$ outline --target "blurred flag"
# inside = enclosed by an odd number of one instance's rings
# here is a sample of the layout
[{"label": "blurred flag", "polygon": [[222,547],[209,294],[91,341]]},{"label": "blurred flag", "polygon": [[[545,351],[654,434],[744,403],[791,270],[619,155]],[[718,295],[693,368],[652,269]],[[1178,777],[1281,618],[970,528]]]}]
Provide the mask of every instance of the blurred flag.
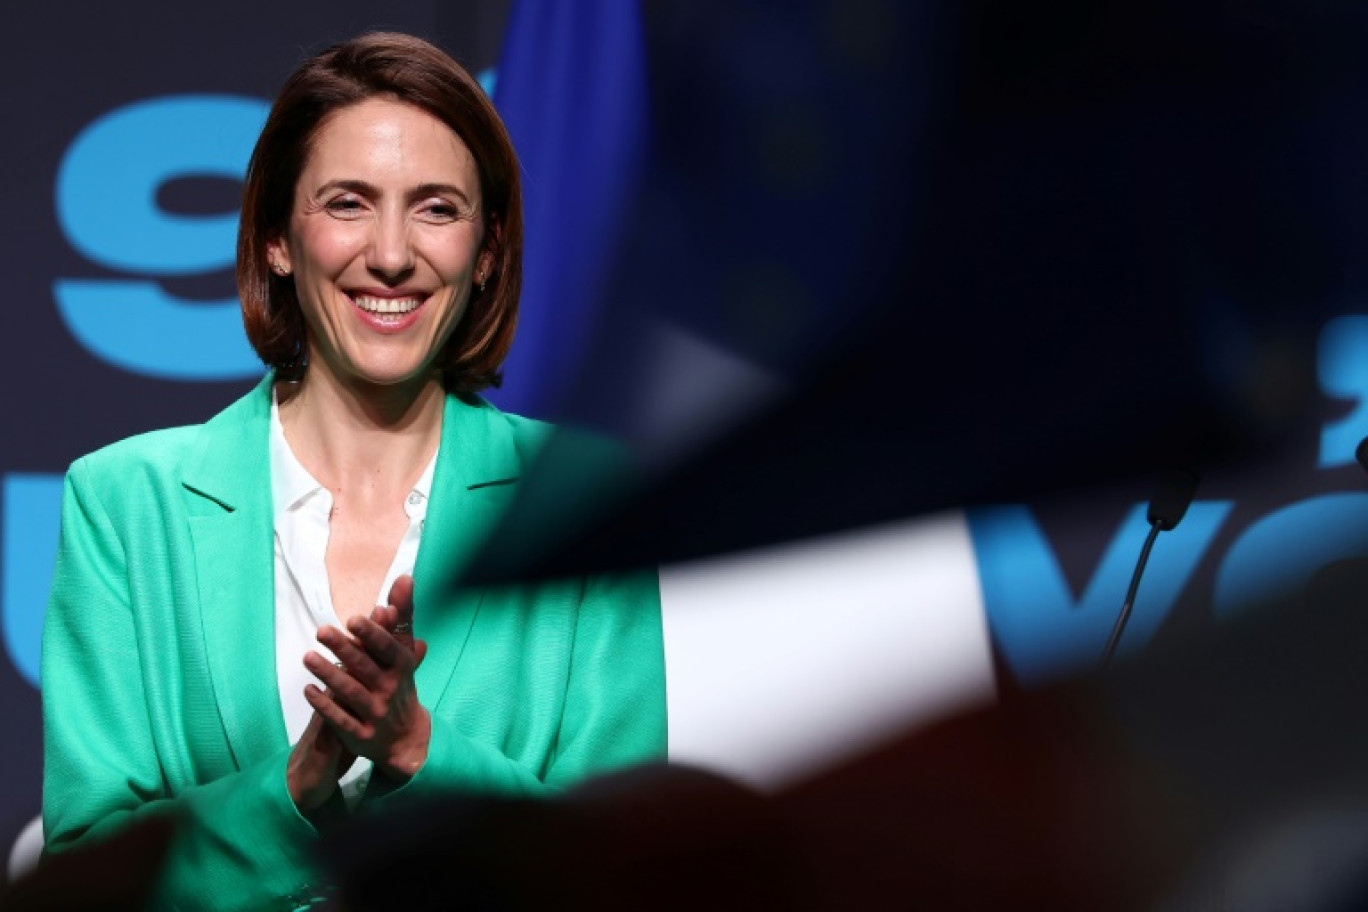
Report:
[{"label": "blurred flag", "polygon": [[638,3],[617,0],[583,0],[572,4],[547,0],[518,0],[513,7],[497,76],[495,102],[513,137],[522,167],[525,220],[524,278],[518,338],[505,367],[505,385],[490,397],[505,410],[545,416],[553,412],[586,350],[599,312],[608,261],[645,154],[647,90],[642,27]]}]

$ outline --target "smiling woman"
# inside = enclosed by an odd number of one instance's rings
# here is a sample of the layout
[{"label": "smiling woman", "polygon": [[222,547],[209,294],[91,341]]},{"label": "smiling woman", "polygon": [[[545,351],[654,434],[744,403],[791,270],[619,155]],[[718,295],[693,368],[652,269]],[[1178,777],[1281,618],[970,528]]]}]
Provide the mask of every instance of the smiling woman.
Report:
[{"label": "smiling woman", "polygon": [[512,339],[521,273],[521,207],[514,150],[489,100],[470,76],[434,46],[408,36],[374,33],[330,49],[305,63],[287,82],[271,111],[248,168],[236,269],[248,336],[271,371],[253,392],[202,426],[153,432],[77,460],[67,475],[59,551],[43,646],[45,742],[44,825],[50,853],[86,844],[148,815],[174,811],[186,820],[158,886],[157,903],[200,908],[294,908],[327,892],[314,863],[320,828],[361,809],[444,789],[542,792],[609,768],[660,756],[665,748],[664,683],[658,588],[655,571],[479,592],[460,587],[460,575],[547,433],[545,426],[497,411],[475,393],[494,382]]}]

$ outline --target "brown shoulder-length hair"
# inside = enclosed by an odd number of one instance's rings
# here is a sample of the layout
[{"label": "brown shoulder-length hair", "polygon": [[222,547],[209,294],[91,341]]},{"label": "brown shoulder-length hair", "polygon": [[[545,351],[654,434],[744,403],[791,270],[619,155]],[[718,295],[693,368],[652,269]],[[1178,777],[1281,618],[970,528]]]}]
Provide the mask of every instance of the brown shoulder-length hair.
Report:
[{"label": "brown shoulder-length hair", "polygon": [[248,165],[237,245],[236,275],[247,336],[261,359],[287,377],[298,377],[307,361],[305,323],[292,278],[277,276],[269,269],[267,243],[287,234],[297,183],[320,127],[334,112],[376,96],[386,96],[417,107],[446,124],[469,147],[479,172],[485,248],[493,253],[493,268],[483,291],[473,289],[465,313],[438,360],[446,390],[464,395],[500,383],[500,367],[508,352],[515,329],[522,274],[522,209],[517,159],[508,134],[488,96],[470,74],[440,49],[421,39],[397,33],[370,33],[330,48],[305,62],[290,76],[274,102]]}]

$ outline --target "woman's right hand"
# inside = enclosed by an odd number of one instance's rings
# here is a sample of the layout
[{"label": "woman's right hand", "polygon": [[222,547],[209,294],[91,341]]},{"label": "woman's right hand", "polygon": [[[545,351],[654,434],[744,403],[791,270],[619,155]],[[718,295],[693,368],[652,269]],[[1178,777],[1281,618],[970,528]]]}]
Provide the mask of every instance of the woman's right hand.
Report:
[{"label": "woman's right hand", "polygon": [[431,715],[418,699],[414,673],[426,655],[426,642],[412,638],[413,581],[408,575],[398,577],[391,588],[388,606],[377,606],[369,617],[355,616],[348,621],[346,633],[333,626],[320,627],[317,640],[342,662],[331,664],[317,651],[305,655],[305,665],[327,690],[311,684],[305,688],[306,699],[350,751],[373,761],[376,771],[397,782],[406,782],[425,763],[431,734]]},{"label": "woman's right hand", "polygon": [[289,793],[297,808],[305,814],[323,805],[337,788],[338,780],[356,759],[345,747],[336,732],[315,711],[298,743],[294,745],[287,763],[287,785]]}]

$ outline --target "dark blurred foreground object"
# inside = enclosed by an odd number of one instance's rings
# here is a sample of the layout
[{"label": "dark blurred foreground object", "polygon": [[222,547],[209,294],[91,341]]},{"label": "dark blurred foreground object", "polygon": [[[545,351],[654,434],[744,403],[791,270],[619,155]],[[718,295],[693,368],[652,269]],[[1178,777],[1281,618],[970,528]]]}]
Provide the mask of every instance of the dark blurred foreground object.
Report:
[{"label": "dark blurred foreground object", "polygon": [[1163,466],[1265,459],[1288,441],[1315,438],[1314,337],[1335,308],[1368,292],[1360,251],[1368,244],[1368,196],[1359,191],[1368,130],[1345,113],[1368,105],[1368,19],[1351,4],[1084,1],[1024,5],[1003,0],[809,0],[785,5],[664,0],[646,5],[653,125],[649,163],[619,260],[598,346],[564,422],[611,430],[637,445],[652,473],[643,488],[588,529],[564,529],[561,543],[538,535],[554,502],[526,496],[476,567],[489,579],[680,561],[976,503],[1026,500],[1067,487],[1148,477]]},{"label": "dark blurred foreground object", "polygon": [[[588,784],[558,800],[454,797],[444,802],[415,804],[382,820],[362,821],[333,841],[331,861],[341,883],[340,902],[345,909],[438,908],[495,910],[514,909],[702,909],[733,905],[754,909],[789,908],[802,898],[792,880],[791,855],[770,803],[740,786],[698,770],[663,766],[633,770]],[[379,824],[387,835],[383,841],[374,839]]]},{"label": "dark blurred foreground object", "polygon": [[666,767],[638,770],[583,787],[555,801],[456,798],[362,825],[332,845],[345,908],[369,910],[429,904],[474,909],[924,908],[943,909],[1261,909],[1350,910],[1368,905],[1368,726],[1362,725],[1360,703],[1368,685],[1362,645],[1368,642],[1368,562],[1335,566],[1320,576],[1303,601],[1233,622],[1215,639],[1179,644],[1085,681],[1010,699],[1002,706],[946,722],[780,793],[764,797],[700,771]]},{"label": "dark blurred foreground object", "polygon": [[176,818],[164,815],[147,818],[114,837],[90,846],[43,859],[37,869],[4,889],[0,896],[0,907],[9,912],[115,912],[119,910],[139,912],[147,907],[154,880],[165,858],[176,827]]}]

